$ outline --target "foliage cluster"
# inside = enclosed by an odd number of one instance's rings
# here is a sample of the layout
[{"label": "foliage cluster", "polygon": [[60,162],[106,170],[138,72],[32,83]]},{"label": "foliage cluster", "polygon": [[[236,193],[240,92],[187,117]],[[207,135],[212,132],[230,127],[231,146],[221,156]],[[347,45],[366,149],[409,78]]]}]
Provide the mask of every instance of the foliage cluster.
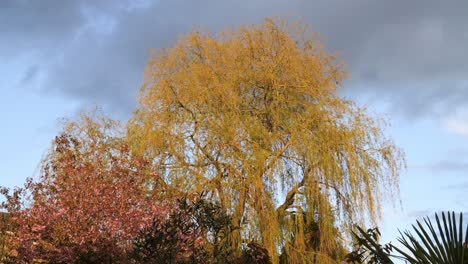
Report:
[{"label": "foliage cluster", "polygon": [[445,215],[444,211],[441,215],[435,214],[433,219],[427,217],[423,219],[424,225],[419,220],[413,227],[414,234],[408,231],[401,233],[398,240],[402,246],[398,247],[389,243],[383,246],[378,241],[379,233],[378,229],[369,229],[367,232],[358,226],[356,233],[353,233],[357,243],[357,249],[347,255],[347,259],[350,263],[389,264],[393,264],[395,259],[399,259],[412,264],[438,263],[451,264],[468,264],[468,225],[464,226],[463,221],[463,213],[459,214],[458,221],[454,212],[449,212]]}]

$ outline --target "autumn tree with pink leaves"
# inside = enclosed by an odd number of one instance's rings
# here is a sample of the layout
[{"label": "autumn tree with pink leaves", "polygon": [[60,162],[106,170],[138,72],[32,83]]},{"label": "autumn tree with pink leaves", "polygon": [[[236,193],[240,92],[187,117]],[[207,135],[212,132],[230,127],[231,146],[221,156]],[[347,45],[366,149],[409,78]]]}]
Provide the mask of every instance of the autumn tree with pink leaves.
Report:
[{"label": "autumn tree with pink leaves", "polygon": [[69,122],[63,132],[56,137],[49,152],[41,164],[40,174],[34,179],[29,178],[23,188],[17,188],[12,191],[2,187],[1,192],[7,199],[1,205],[7,211],[13,225],[8,244],[13,250],[6,257],[6,263],[177,263],[252,263],[250,260],[264,254],[256,248],[247,247],[244,255],[237,257],[229,247],[229,235],[235,229],[230,218],[219,205],[208,200],[203,193],[195,194],[185,194],[163,182],[158,176],[161,172],[141,156],[132,153],[123,136],[118,123],[91,113],[82,115],[77,121]]},{"label": "autumn tree with pink leaves", "polygon": [[156,201],[157,196],[147,194],[156,187],[154,183],[148,181],[142,175],[153,173],[150,163],[139,157],[132,154],[124,140],[120,137],[117,124],[105,119],[96,120],[83,116],[80,123],[71,122],[63,133],[56,137],[52,147],[42,164],[41,173],[37,179],[28,181],[23,189],[18,189],[15,195],[21,194],[25,199],[16,201],[21,202],[12,213],[17,228],[15,232],[18,246],[18,260],[28,263],[41,260],[55,263],[90,262],[115,262],[123,259],[133,246],[133,240],[141,230],[151,225],[156,218],[165,216],[170,208],[169,203]]}]

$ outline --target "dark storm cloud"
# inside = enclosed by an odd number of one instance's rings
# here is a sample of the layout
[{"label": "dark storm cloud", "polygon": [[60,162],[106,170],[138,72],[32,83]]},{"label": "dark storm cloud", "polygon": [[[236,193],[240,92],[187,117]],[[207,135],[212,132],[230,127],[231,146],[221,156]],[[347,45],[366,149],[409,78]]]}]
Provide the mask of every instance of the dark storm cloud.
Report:
[{"label": "dark storm cloud", "polygon": [[40,64],[43,77],[41,89],[80,99],[87,102],[93,102],[127,112],[133,106],[136,92],[151,48],[169,46],[179,34],[187,33],[194,25],[214,31],[230,26],[260,21],[264,16],[277,16],[309,23],[312,31],[318,31],[323,35],[328,49],[340,53],[353,77],[348,84],[353,94],[367,93],[389,101],[400,111],[407,115],[419,116],[443,112],[467,102],[468,43],[468,1],[455,1],[421,0],[417,1],[329,0],[308,1],[304,0],[271,0],[227,1],[204,0],[196,1],[155,1],[122,2],[98,1],[6,1],[0,3],[0,30],[2,34],[0,44],[0,56],[13,58],[29,53],[32,67]]},{"label": "dark storm cloud", "polygon": [[5,1],[0,1],[0,31],[1,33],[0,50],[2,57],[19,56],[30,51],[45,48],[48,46],[52,49],[56,48],[67,39],[71,37],[83,22],[83,20],[78,3],[73,1],[51,1],[53,0],[37,1],[7,0]]}]

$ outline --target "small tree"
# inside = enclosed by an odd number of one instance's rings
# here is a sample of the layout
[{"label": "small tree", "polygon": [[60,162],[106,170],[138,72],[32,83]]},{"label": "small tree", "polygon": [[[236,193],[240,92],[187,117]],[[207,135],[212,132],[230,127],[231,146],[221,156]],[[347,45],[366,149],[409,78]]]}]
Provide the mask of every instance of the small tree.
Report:
[{"label": "small tree", "polygon": [[167,206],[147,193],[151,190],[150,183],[140,175],[152,173],[150,163],[131,153],[120,133],[117,124],[107,119],[94,119],[84,115],[78,122],[70,122],[66,130],[55,139],[51,150],[42,163],[41,173],[36,180],[29,179],[23,189],[19,189],[10,197],[9,210],[16,227],[15,233],[18,255],[18,262],[30,263],[41,260],[56,263],[96,262],[103,263],[125,262],[126,254],[133,248],[133,240],[141,230],[151,225],[153,219],[164,216]]}]

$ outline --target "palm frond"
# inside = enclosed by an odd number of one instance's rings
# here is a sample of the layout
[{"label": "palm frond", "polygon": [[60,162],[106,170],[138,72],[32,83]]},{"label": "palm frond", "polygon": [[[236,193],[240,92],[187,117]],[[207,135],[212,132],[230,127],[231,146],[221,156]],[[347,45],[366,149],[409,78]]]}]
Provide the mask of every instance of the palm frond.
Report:
[{"label": "palm frond", "polygon": [[412,226],[415,234],[406,231],[400,232],[401,236],[398,240],[403,246],[402,248],[392,247],[405,258],[409,263],[428,264],[438,263],[449,264],[468,264],[468,226],[463,226],[463,214],[459,213],[458,222],[454,211],[446,213],[442,212],[440,217],[436,212],[435,217],[435,223],[437,226],[437,231],[429,217],[424,218],[424,226],[419,220]]}]

